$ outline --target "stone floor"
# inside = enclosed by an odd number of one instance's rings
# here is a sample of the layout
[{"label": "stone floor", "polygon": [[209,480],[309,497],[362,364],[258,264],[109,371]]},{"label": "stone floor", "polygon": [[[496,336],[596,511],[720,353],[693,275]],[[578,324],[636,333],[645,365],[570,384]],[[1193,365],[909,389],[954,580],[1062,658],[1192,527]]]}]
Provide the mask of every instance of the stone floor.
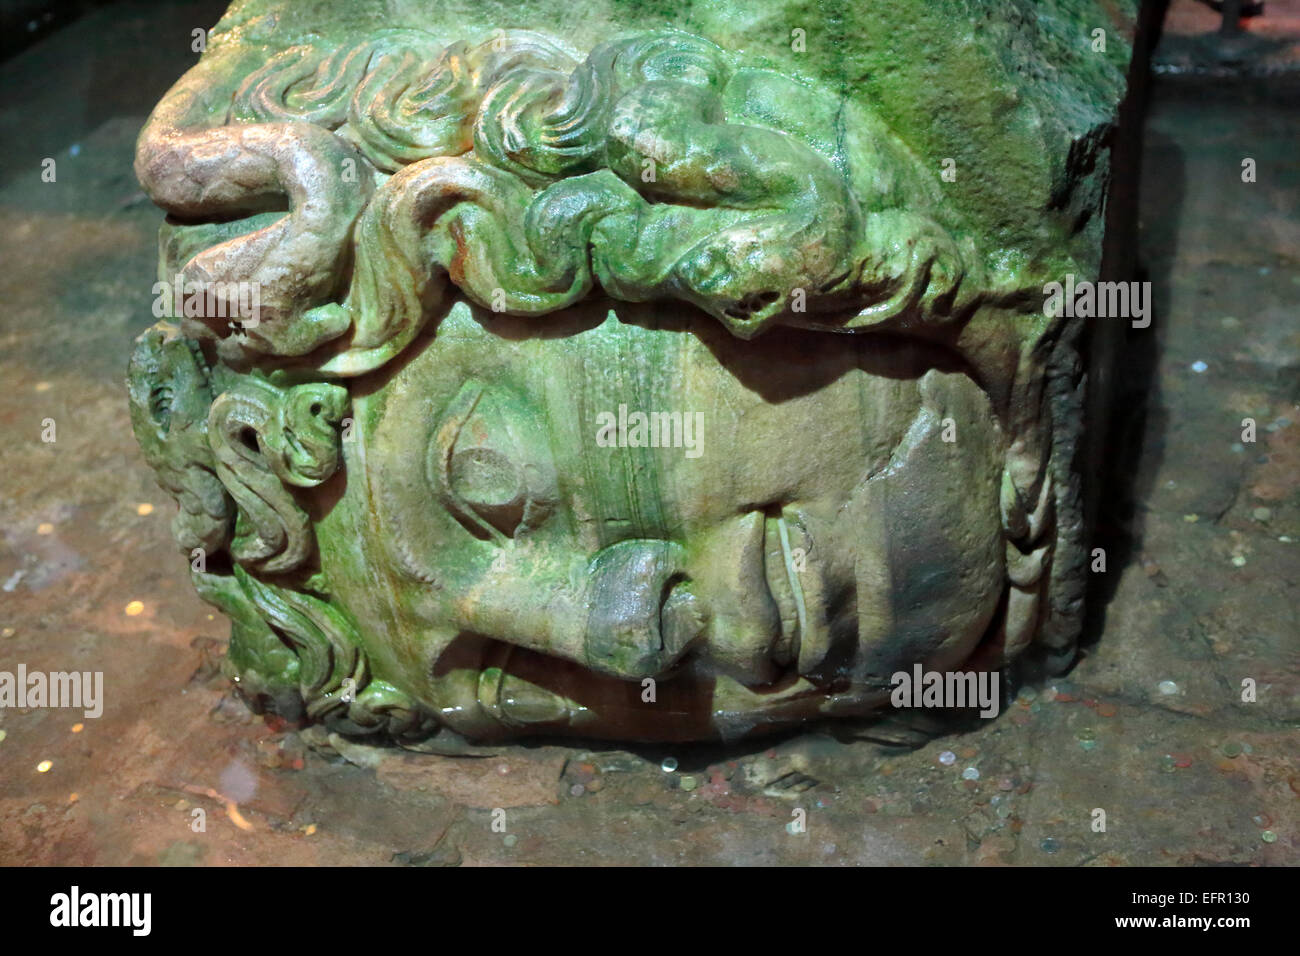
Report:
[{"label": "stone floor", "polygon": [[[905,750],[829,728],[742,747],[588,751],[581,746],[510,746],[445,757],[373,749],[296,731],[248,713],[216,672],[226,628],[195,596],[167,531],[172,507],[135,450],[122,389],[129,342],[149,324],[157,213],[131,178],[132,142],[148,109],[190,60],[189,30],[215,20],[220,4],[119,4],[90,14],[0,66],[0,251],[6,266],[0,276],[0,670],[103,670],[108,704],[99,720],[62,710],[0,711],[0,864],[544,864],[557,863],[1300,864],[1300,645],[1296,625],[1300,543],[1300,168],[1294,152],[1300,74],[1273,70],[1266,80],[1161,72],[1154,85],[1144,161],[1142,257],[1159,309],[1152,328],[1132,333],[1123,355],[1118,422],[1108,469],[1107,573],[1097,576],[1092,632],[1079,665],[1064,680],[1026,683],[1000,717]],[[1165,44],[1207,27],[1192,0],[1176,0]],[[1272,10],[1300,36],[1300,4],[1268,2]],[[1257,182],[1241,182],[1241,161],[1256,159]],[[42,159],[56,160],[56,182],[41,181]],[[1242,442],[1242,419],[1257,422],[1256,441]],[[41,442],[44,419],[55,420],[56,442]],[[1243,679],[1254,680],[1258,699],[1242,701]]]}]

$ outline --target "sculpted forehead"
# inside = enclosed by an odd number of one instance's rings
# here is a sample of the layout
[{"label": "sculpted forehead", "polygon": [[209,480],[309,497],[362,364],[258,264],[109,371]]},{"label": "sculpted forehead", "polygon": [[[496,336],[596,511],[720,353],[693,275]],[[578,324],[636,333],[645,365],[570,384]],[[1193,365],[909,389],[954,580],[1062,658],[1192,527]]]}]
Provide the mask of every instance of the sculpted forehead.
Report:
[{"label": "sculpted forehead", "polygon": [[[739,343],[715,332],[705,340],[686,322],[657,327],[652,310],[635,317],[648,324],[633,324],[602,308],[576,314],[556,327],[566,333],[538,336],[527,323],[458,306],[442,321],[434,338],[361,405],[375,425],[367,432],[368,454],[402,454],[432,432],[471,382],[491,398],[502,426],[538,436],[553,456],[587,534],[592,523],[628,526],[628,533],[667,536],[733,511],[737,504],[812,498],[848,489],[886,464],[921,406],[915,375],[943,355],[908,343],[862,348],[843,338],[790,333],[752,343]],[[645,415],[644,436],[637,432],[638,415]]]}]

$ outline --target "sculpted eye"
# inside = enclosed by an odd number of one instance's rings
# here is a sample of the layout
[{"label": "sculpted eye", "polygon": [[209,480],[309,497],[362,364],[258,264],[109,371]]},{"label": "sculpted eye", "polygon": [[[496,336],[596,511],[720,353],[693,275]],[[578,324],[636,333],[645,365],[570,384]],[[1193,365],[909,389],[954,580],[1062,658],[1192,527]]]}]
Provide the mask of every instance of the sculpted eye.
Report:
[{"label": "sculpted eye", "polygon": [[462,448],[457,445],[451,457],[448,480],[451,493],[504,533],[510,536],[523,519],[527,498],[523,469],[506,454],[491,447],[482,446]]},{"label": "sculpted eye", "polygon": [[547,445],[526,405],[503,392],[472,382],[466,384],[448,407],[429,450],[428,477],[449,510],[466,528],[480,538],[512,537],[538,526],[552,510],[556,497],[554,471]]}]

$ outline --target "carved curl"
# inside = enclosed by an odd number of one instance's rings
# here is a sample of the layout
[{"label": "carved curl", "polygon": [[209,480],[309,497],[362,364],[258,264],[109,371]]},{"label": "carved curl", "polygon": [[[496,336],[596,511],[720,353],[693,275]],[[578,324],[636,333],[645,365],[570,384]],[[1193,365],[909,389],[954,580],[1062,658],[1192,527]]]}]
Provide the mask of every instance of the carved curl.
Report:
[{"label": "carved curl", "polygon": [[281,389],[258,377],[241,378],[213,402],[209,415],[208,434],[219,478],[240,508],[230,551],[237,562],[265,573],[280,573],[303,565],[315,546],[309,517],[286,486],[313,487],[332,475],[339,465],[338,426],[349,403],[346,391],[340,387],[318,382]]},{"label": "carved curl", "polygon": [[194,581],[200,595],[233,619],[232,639],[224,667],[245,694],[290,719],[322,720],[341,732],[358,735],[382,732],[395,737],[425,735],[435,723],[407,694],[370,674],[367,658],[351,620],[337,608],[311,595],[257,579],[237,566],[233,575],[195,574]]},{"label": "carved curl", "polygon": [[234,572],[245,594],[268,625],[292,645],[298,656],[300,689],[309,720],[346,721],[346,729],[354,733],[370,733],[383,730],[395,736],[414,731],[428,722],[410,698],[385,681],[372,678],[354,626],[342,611],[313,596],[259,581],[239,568]]},{"label": "carved curl", "polygon": [[[264,281],[271,290],[269,313],[260,326],[222,342],[226,359],[302,356],[324,376],[363,374],[388,361],[410,341],[443,292],[445,276],[480,305],[526,316],[570,306],[597,288],[623,301],[684,300],[747,339],[779,323],[846,330],[947,321],[964,281],[968,300],[985,283],[965,281],[975,266],[942,227],[920,213],[902,209],[889,188],[859,196],[865,178],[851,167],[877,166],[880,184],[916,174],[904,149],[879,130],[869,155],[845,156],[835,129],[808,128],[838,122],[832,97],[768,70],[741,68],[733,56],[700,37],[668,30],[618,39],[599,46],[580,62],[537,33],[511,32],[474,46],[458,43],[442,48],[420,30],[387,31],[354,47],[300,46],[281,52],[237,88],[226,128],[183,131],[179,105],[153,120],[142,136],[137,169],[154,200],[180,214],[211,214],[277,187],[289,192],[289,218],[200,254],[183,268],[186,276]],[[328,281],[288,279],[293,275],[322,276],[345,257],[344,242],[371,178],[363,173],[350,190],[335,172],[353,147],[381,173],[394,173],[366,204],[352,241],[353,277],[343,302],[331,302]],[[299,166],[323,184],[317,195],[302,192]],[[302,254],[304,269],[285,272],[284,263]],[[219,152],[220,165],[199,159]]]},{"label": "carved curl", "polygon": [[208,442],[207,423],[212,396],[208,368],[196,343],[181,336],[178,329],[169,323],[159,323],[138,337],[128,369],[128,387],[132,427],[147,462],[155,471],[159,484],[176,498],[180,507],[171,527],[178,546],[187,556],[198,547],[208,554],[216,553],[228,543],[234,514],[234,504],[217,477],[215,460]]}]

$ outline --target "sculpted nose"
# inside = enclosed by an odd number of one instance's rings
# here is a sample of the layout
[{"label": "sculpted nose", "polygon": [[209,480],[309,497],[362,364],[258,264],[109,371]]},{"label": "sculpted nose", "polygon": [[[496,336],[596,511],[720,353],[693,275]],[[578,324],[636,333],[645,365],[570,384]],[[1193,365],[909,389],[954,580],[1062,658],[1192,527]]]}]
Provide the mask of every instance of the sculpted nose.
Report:
[{"label": "sculpted nose", "polygon": [[617,543],[599,552],[589,566],[591,586],[584,650],[588,667],[623,679],[656,676],[671,668],[702,633],[704,621],[700,602],[691,592],[683,573],[684,549],[675,543],[657,540],[630,540]]}]

